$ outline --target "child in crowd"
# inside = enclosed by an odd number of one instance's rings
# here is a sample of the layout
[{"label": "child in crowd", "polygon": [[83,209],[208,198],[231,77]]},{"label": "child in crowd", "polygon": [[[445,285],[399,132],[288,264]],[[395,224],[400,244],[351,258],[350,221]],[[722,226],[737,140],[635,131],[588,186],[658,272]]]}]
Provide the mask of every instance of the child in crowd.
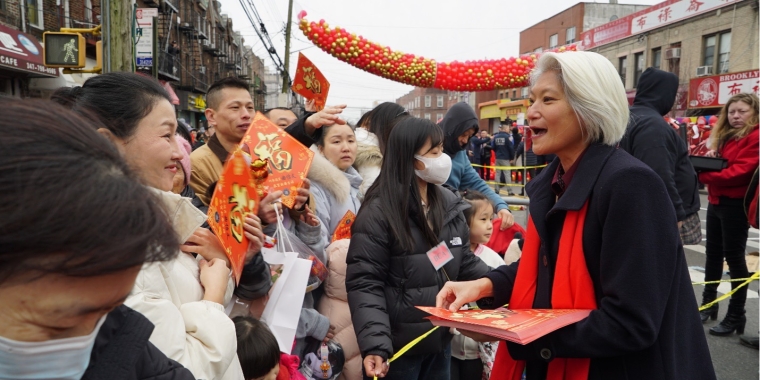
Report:
[{"label": "child in crowd", "polygon": [[[473,253],[489,266],[493,268],[506,264],[504,260],[493,250],[485,245],[491,237],[494,231],[493,220],[495,211],[493,205],[485,195],[479,192],[467,189],[463,194],[463,198],[472,206],[463,212],[470,229],[470,247]],[[489,379],[497,346],[497,342],[478,343],[452,329],[454,336],[451,343],[451,380]]]},{"label": "child in crowd", "polygon": [[280,371],[280,353],[278,344],[273,334],[265,324],[250,316],[239,316],[232,319],[236,328],[237,341],[237,354],[246,380],[276,380]]}]

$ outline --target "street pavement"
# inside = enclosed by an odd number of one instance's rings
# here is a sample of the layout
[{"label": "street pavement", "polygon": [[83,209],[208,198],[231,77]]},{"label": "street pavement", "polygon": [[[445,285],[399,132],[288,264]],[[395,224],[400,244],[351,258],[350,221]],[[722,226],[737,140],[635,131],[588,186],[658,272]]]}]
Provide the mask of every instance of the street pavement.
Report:
[{"label": "street pavement", "polygon": [[[739,344],[739,335],[735,334],[723,337],[714,336],[709,334],[709,328],[718,324],[726,314],[728,299],[720,302],[720,309],[717,321],[708,321],[704,326],[704,332],[707,340],[716,374],[718,380],[747,380],[760,378],[760,358],[758,350],[752,349]],[[704,281],[706,222],[707,197],[705,192],[701,192],[700,197],[702,207],[699,213],[702,224],[703,241],[698,245],[689,245],[684,247],[685,254],[692,282],[700,282]],[[758,296],[758,282],[754,281],[749,286],[746,308],[747,324],[744,332],[749,335],[756,335],[760,329],[759,321],[760,307]],[[747,253],[760,251],[760,231],[751,228],[747,244]],[[516,222],[526,227],[527,217],[527,212],[523,210],[512,210]],[[693,285],[694,292],[697,302],[701,302],[702,285]],[[723,283],[718,288],[719,296],[730,291],[730,283]],[[507,196],[506,191],[502,189],[501,196]],[[729,279],[728,273],[724,273],[723,279]],[[695,308],[699,307],[695,303]]]}]

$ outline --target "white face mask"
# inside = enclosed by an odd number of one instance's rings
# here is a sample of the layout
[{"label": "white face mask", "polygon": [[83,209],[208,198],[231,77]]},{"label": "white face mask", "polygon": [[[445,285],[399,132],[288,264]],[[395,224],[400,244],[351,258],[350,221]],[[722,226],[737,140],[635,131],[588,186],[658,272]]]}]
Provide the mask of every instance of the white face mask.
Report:
[{"label": "white face mask", "polygon": [[47,380],[48,379],[77,380],[81,379],[89,365],[91,354],[96,337],[107,316],[107,313],[99,321],[92,332],[85,336],[51,340],[40,342],[22,342],[0,337],[0,379],[16,379],[20,380],[29,379]]},{"label": "white face mask", "polygon": [[422,162],[425,166],[425,169],[421,170],[415,170],[416,175],[421,179],[429,183],[437,185],[441,185],[446,182],[450,175],[452,164],[451,158],[446,154],[441,154],[441,156],[435,158],[431,158],[415,155],[415,158]]}]

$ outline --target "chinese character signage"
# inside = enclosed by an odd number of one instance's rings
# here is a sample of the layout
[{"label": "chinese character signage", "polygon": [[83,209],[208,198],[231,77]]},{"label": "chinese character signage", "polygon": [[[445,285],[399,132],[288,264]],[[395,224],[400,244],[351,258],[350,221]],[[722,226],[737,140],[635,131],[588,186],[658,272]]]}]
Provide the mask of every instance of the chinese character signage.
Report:
[{"label": "chinese character signage", "polygon": [[725,104],[731,96],[741,93],[759,93],[760,74],[760,70],[751,70],[749,71],[702,77],[696,78],[691,80],[689,85],[688,108],[692,109],[697,108],[707,108],[720,107]]},{"label": "chinese character signage", "polygon": [[318,111],[322,110],[325,106],[330,84],[315,65],[300,52],[298,62],[295,78],[293,82],[293,90],[300,95],[309,100],[314,100],[316,109]]},{"label": "chinese character signage", "polygon": [[581,34],[581,38],[583,49],[587,50],[653,29],[661,27],[679,21],[740,1],[741,0],[668,0],[600,26],[586,31]]},{"label": "chinese character signage", "polygon": [[241,148],[250,153],[252,160],[268,161],[268,174],[264,183],[266,193],[282,189],[283,193],[282,203],[289,208],[294,207],[297,190],[302,184],[311,165],[314,153],[283,130],[279,128],[258,111],[241,142]]},{"label": "chinese character signage", "polygon": [[213,197],[209,205],[208,216],[209,225],[220,241],[230,262],[236,281],[239,282],[249,244],[244,232],[244,220],[247,214],[258,214],[259,199],[247,163],[240,150],[236,150],[227,161],[222,174],[216,186]]}]

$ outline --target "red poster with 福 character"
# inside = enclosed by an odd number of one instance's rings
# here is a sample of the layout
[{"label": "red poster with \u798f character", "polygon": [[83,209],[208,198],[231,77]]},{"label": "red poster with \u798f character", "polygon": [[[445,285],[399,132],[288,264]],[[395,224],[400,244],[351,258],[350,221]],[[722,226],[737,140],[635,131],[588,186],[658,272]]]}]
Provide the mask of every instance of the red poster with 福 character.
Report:
[{"label": "red poster with \u798f character", "polygon": [[329,82],[313,63],[301,53],[299,53],[298,63],[295,76],[292,87],[293,91],[309,100],[313,100],[315,105],[316,111],[320,111],[325,107],[326,101],[330,86]]},{"label": "red poster with \u798f character", "polygon": [[268,173],[263,184],[267,193],[279,190],[283,191],[282,203],[289,208],[294,208],[297,190],[301,187],[313,160],[314,152],[303,145],[294,138],[271,122],[268,118],[258,111],[241,142],[241,148],[249,152],[253,161],[259,160],[268,162]]},{"label": "red poster with \u798f character", "polygon": [[258,214],[259,200],[251,174],[246,161],[241,151],[236,149],[227,161],[222,174],[216,185],[212,199],[209,204],[208,217],[208,222],[212,230],[220,241],[230,262],[237,283],[239,282],[250,240],[244,234],[244,220],[247,214]]}]

